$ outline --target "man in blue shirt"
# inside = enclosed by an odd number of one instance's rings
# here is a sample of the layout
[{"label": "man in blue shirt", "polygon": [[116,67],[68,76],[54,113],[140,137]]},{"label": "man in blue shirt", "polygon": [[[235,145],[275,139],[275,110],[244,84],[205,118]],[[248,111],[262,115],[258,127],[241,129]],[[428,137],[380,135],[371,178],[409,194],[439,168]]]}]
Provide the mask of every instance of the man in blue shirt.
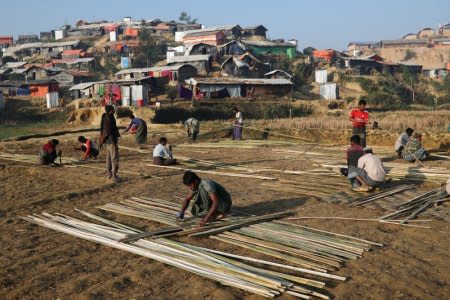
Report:
[{"label": "man in blue shirt", "polygon": [[128,133],[135,134],[136,143],[141,144],[146,144],[147,138],[147,125],[145,121],[143,119],[135,117],[132,113],[129,117],[130,117],[131,121],[128,127],[125,129],[125,133],[130,132]]}]

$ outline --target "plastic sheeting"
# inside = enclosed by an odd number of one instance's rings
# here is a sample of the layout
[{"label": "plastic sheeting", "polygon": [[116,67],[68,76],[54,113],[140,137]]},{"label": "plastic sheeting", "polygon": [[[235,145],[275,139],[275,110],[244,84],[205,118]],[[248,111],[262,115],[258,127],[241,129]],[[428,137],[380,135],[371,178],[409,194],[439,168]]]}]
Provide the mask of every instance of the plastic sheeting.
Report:
[{"label": "plastic sheeting", "polygon": [[47,108],[51,108],[58,107],[59,105],[59,96],[58,92],[51,92],[46,94],[46,104]]},{"label": "plastic sheeting", "polygon": [[122,106],[124,106],[126,107],[131,105],[131,100],[130,87],[128,86],[121,86],[120,89],[121,87]]},{"label": "plastic sheeting", "polygon": [[327,83],[329,84],[324,84],[320,85],[320,95],[322,99],[332,100],[336,100],[337,98],[337,87],[336,83]]},{"label": "plastic sheeting", "polygon": [[229,97],[236,97],[236,98],[241,96],[241,86],[239,85],[216,85],[212,86],[208,86],[200,87],[201,92],[207,97],[211,97],[211,93],[215,92],[219,92],[223,90],[227,91],[229,95]]},{"label": "plastic sheeting", "polygon": [[315,82],[321,84],[327,83],[327,70],[316,70],[315,73]]},{"label": "plastic sheeting", "polygon": [[131,91],[131,95],[132,105],[135,106],[139,106],[138,102],[142,100],[143,104],[147,104],[148,100],[148,86],[146,85],[131,85],[130,87]]}]

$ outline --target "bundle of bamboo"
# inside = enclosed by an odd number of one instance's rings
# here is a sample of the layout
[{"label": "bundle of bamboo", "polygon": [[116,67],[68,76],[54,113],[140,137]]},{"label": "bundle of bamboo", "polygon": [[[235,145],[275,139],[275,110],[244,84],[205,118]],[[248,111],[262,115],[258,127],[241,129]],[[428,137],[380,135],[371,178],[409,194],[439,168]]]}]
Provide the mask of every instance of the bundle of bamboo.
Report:
[{"label": "bundle of bamboo", "polygon": [[[328,274],[324,272],[308,270],[243,256],[236,255],[165,239],[149,240],[140,239],[129,244],[121,243],[120,240],[131,234],[139,233],[139,230],[95,216],[95,218],[111,226],[100,225],[84,221],[63,215],[53,215],[45,214],[24,217],[25,220],[60,232],[146,257],[168,264],[209,279],[218,281],[222,284],[241,289],[248,292],[271,298],[286,293],[304,299],[315,297],[323,299],[330,299],[325,293],[319,290],[325,286],[324,282],[253,266],[240,262],[240,260],[273,266],[292,271],[297,271],[311,276],[329,279],[345,280],[345,277]],[[85,212],[86,217],[92,215]]]},{"label": "bundle of bamboo", "polygon": [[449,199],[449,196],[442,192],[440,188],[422,193],[395,207],[397,210],[383,216],[378,219],[383,220],[389,220],[403,216],[407,217],[399,223],[404,224],[415,218],[420,214],[433,205],[433,204],[441,202],[446,199]]},{"label": "bundle of bamboo", "polygon": [[[215,236],[211,236],[211,238],[269,256],[271,256],[302,267],[312,271],[325,272],[336,270],[349,259],[356,259],[362,256],[363,252],[369,250],[373,245],[382,246],[382,244],[324,231],[280,221],[267,222],[260,223],[238,229]],[[338,276],[330,275],[333,279],[344,280]]]}]

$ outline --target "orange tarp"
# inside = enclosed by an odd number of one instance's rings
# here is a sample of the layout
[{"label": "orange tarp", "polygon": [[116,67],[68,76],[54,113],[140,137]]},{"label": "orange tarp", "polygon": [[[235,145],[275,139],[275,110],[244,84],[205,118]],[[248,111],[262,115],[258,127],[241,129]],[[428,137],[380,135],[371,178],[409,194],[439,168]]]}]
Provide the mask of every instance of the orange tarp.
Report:
[{"label": "orange tarp", "polygon": [[125,27],[124,35],[127,36],[137,37],[139,34],[139,30],[135,28],[133,28],[127,27],[126,29]]}]

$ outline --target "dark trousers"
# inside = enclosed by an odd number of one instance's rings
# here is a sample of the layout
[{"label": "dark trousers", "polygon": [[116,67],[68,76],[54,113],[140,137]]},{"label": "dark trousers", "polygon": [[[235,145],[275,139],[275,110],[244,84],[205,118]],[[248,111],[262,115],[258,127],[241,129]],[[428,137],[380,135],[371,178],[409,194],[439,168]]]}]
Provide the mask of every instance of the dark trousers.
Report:
[{"label": "dark trousers", "polygon": [[175,165],[176,163],[176,159],[171,158],[167,158],[157,157],[153,157],[153,163],[156,165],[161,165],[165,166],[170,165]]},{"label": "dark trousers", "polygon": [[366,127],[353,127],[352,135],[359,135],[361,140],[361,144],[360,142],[361,147],[366,147]]}]

